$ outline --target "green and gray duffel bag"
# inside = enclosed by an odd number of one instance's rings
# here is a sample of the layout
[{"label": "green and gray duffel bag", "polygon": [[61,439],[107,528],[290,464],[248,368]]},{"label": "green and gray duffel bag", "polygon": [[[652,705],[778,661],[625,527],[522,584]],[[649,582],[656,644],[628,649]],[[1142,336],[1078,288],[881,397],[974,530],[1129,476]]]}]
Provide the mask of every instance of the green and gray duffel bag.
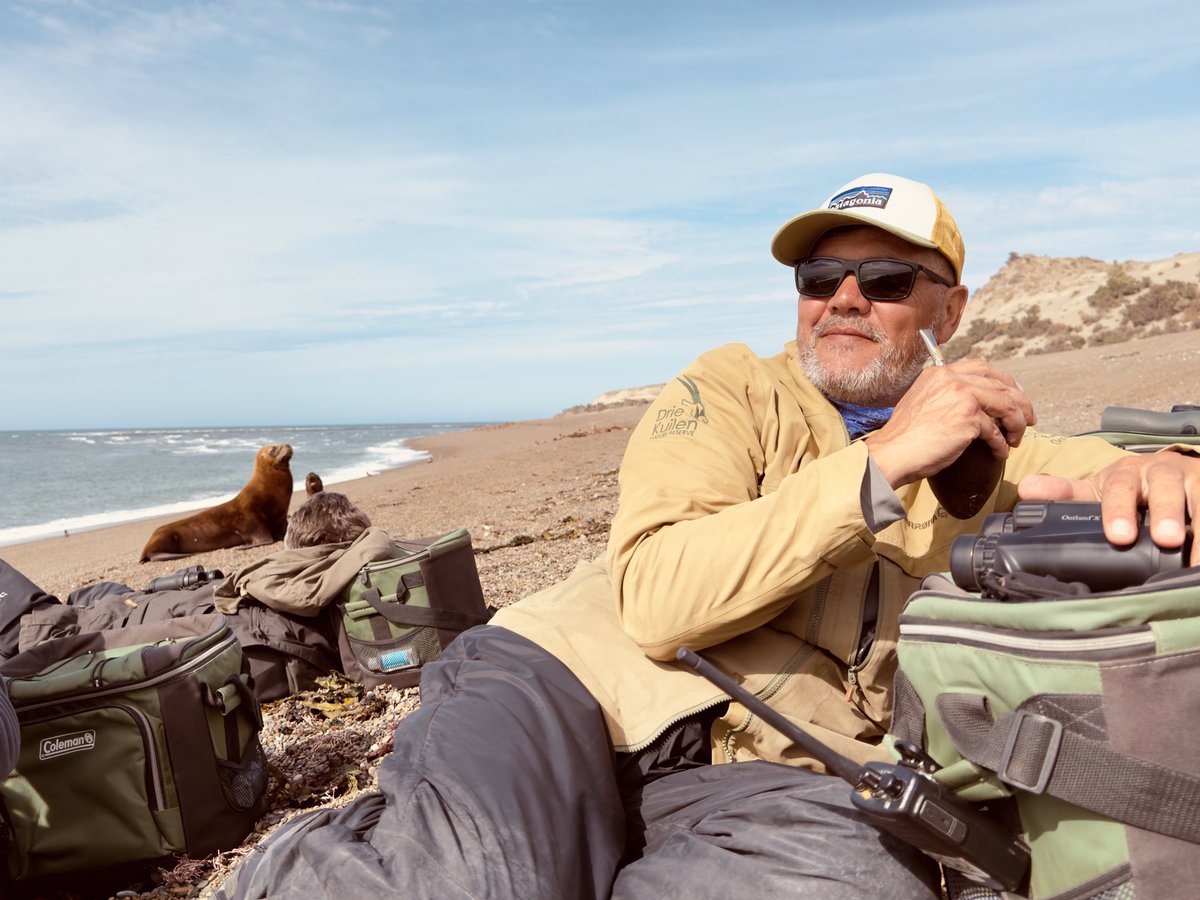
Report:
[{"label": "green and gray duffel bag", "polygon": [[[1019,504],[1012,516],[976,537],[958,539],[952,551],[952,580],[932,575],[909,602],[901,619],[892,737],[918,744],[940,767],[932,776],[967,800],[1011,808],[1033,856],[1028,898],[1176,899],[1200,893],[1200,589],[1200,568],[1181,569],[1181,554],[1157,554],[1145,535],[1138,546],[1122,552],[1107,546],[1099,529],[1098,504]],[[997,897],[988,889],[969,887],[959,897]],[[1083,583],[1089,572],[1104,590]],[[947,872],[953,888],[958,874]]]},{"label": "green and gray duffel bag", "polygon": [[200,857],[239,845],[263,811],[268,771],[258,737],[261,718],[238,643],[222,615],[182,617],[152,624],[48,640],[0,665],[21,725],[21,751],[17,767],[0,785],[7,886],[4,893],[42,893],[59,888],[83,890],[88,896],[140,880],[157,864],[173,867],[179,854]]},{"label": "green and gray duffel bag", "polygon": [[435,538],[395,541],[395,557],[366,564],[331,608],[343,669],[347,677],[370,686],[383,684],[409,688],[419,682],[421,666],[436,659],[442,651],[460,632],[489,620],[468,530],[459,529]]}]

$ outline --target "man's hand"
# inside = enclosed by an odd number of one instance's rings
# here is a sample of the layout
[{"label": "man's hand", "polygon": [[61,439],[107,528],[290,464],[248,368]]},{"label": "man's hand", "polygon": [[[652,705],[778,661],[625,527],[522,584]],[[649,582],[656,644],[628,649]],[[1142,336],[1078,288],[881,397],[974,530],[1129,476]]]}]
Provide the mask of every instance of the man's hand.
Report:
[{"label": "man's hand", "polygon": [[926,368],[901,399],[888,423],[865,439],[872,457],[893,488],[927,477],[939,471],[957,458],[973,439],[982,438],[998,458],[1006,459],[1010,447],[1018,446],[1026,429],[1036,421],[1032,405],[1015,380],[1008,374],[980,360],[965,360],[945,366]]},{"label": "man's hand", "polygon": [[[1043,500],[1100,500],[1105,537],[1114,545],[1125,546],[1136,542],[1140,506],[1149,508],[1151,538],[1160,548],[1175,549],[1185,543],[1187,515],[1194,516],[1200,505],[1200,459],[1171,451],[1162,451],[1152,454],[1131,454],[1086,479],[1070,479],[1045,475],[1031,475],[1022,479],[1018,486],[1020,499]],[[1200,565],[1200,542],[1193,540],[1189,565]]]}]

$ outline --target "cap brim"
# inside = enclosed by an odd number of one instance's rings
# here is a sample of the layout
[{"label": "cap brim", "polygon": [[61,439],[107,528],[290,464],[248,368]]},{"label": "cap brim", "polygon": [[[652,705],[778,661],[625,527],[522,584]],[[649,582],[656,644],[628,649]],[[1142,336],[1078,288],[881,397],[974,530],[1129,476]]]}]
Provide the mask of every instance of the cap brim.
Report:
[{"label": "cap brim", "polygon": [[879,228],[916,245],[938,250],[937,245],[931,241],[904,230],[889,226],[869,217],[857,215],[850,211],[828,210],[817,210],[799,215],[788,222],[780,229],[771,244],[772,255],[784,265],[791,266],[798,260],[810,255],[812,249],[822,235],[833,229],[850,225],[864,225]]}]

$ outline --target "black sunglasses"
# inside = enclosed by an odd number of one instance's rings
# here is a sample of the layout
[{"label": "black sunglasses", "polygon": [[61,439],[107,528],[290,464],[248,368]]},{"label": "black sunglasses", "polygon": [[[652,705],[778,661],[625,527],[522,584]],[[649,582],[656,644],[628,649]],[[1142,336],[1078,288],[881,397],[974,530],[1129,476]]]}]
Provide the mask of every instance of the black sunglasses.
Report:
[{"label": "black sunglasses", "polygon": [[801,295],[817,298],[828,298],[833,296],[847,275],[854,273],[861,295],[872,301],[898,301],[906,299],[912,293],[918,273],[923,273],[936,283],[952,288],[953,283],[926,267],[912,262],[886,258],[871,258],[859,260],[846,260],[834,257],[811,257],[797,261],[794,266],[796,287]]}]

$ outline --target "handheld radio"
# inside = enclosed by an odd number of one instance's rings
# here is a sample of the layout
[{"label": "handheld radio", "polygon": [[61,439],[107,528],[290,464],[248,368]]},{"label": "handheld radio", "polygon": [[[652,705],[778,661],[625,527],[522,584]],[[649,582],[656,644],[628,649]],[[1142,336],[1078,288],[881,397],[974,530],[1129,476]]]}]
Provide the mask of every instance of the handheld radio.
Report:
[{"label": "handheld radio", "polygon": [[680,648],[675,658],[702,676],[788,738],[828,769],[853,787],[852,803],[875,826],[892,834],[945,865],[994,890],[1020,891],[1026,881],[1030,863],[1030,850],[1021,839],[930,776],[937,764],[916,746],[897,744],[905,760],[901,763],[869,762],[862,766],[817,740],[688,648]]}]

